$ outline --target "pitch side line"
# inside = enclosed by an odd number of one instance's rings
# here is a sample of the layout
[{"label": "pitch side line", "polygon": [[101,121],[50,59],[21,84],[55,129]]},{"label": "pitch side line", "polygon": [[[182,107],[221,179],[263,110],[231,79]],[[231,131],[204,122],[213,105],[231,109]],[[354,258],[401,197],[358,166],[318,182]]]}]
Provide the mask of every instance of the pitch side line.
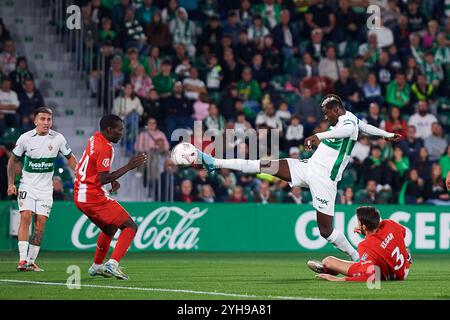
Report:
[{"label": "pitch side line", "polygon": [[[84,284],[80,284],[80,287],[90,288],[113,289],[139,291],[167,292],[172,293],[179,293],[198,294],[203,295],[222,296],[242,298],[252,298],[293,300],[320,300],[315,298],[298,297],[284,296],[260,295],[255,295],[227,293],[217,292],[199,291],[180,289],[149,288],[132,287],[116,286],[98,285]],[[0,282],[7,283],[36,284],[35,285],[63,286],[69,286],[65,283],[48,282],[34,281],[19,280],[7,279],[0,279]]]}]

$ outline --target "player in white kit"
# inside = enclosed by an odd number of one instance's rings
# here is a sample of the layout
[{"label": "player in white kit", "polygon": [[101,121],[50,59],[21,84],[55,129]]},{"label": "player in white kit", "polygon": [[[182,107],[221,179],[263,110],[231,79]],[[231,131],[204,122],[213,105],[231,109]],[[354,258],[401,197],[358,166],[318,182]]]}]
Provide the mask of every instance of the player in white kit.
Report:
[{"label": "player in white kit", "polygon": [[[8,195],[17,195],[19,210],[21,215],[18,233],[19,262],[16,268],[20,271],[44,271],[35,264],[40,248],[46,222],[50,214],[53,202],[53,185],[52,180],[57,157],[60,151],[67,158],[70,168],[75,169],[77,161],[63,135],[51,129],[52,125],[52,110],[45,106],[36,110],[34,117],[36,128],[21,135],[17,141],[13,153],[8,162]],[[14,183],[16,174],[21,170],[22,174],[18,191]],[[33,234],[30,240],[29,231],[33,214],[35,215]]]},{"label": "player in white kit", "polygon": [[358,253],[349,242],[341,231],[333,228],[333,220],[337,188],[337,184],[340,180],[343,172],[349,161],[351,152],[357,140],[360,131],[369,135],[380,136],[390,141],[397,141],[402,137],[398,134],[390,133],[367,124],[361,121],[353,114],[345,109],[344,105],[339,96],[331,94],[322,99],[321,107],[325,118],[331,125],[327,131],[313,135],[305,139],[305,147],[310,150],[315,146],[319,146],[310,159],[305,159],[255,160],[231,159],[217,159],[198,150],[199,157],[206,168],[211,171],[220,168],[226,168],[241,171],[245,173],[267,173],[289,182],[291,186],[297,186],[309,188],[313,199],[313,206],[317,212],[317,221],[321,236],[340,250],[346,253],[355,261],[359,259]]}]

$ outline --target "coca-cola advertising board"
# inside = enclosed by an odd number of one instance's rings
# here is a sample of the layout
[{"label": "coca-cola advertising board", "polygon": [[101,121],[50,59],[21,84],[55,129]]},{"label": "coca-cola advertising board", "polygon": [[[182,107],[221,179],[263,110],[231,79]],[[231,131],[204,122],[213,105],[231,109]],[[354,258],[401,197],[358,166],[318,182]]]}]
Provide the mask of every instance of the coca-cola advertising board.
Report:
[{"label": "coca-cola advertising board", "polygon": [[[179,251],[202,252],[290,252],[323,251],[332,252],[336,250],[321,237],[316,222],[316,213],[311,205],[278,204],[250,204],[160,203],[121,203],[138,225],[138,230],[129,251]],[[450,252],[450,207],[440,206],[400,206],[378,205],[383,219],[394,219],[407,228],[406,241],[412,252]],[[94,251],[99,229],[70,202],[54,202],[51,214],[48,221],[42,247],[45,250]],[[355,209],[359,206],[337,206],[333,225],[345,233],[351,243],[356,246],[363,238],[352,231],[356,225]],[[15,237],[8,234],[9,225],[5,226],[4,222],[8,222],[10,212],[16,205],[12,202],[1,202],[0,207],[0,249],[15,249],[17,241]]]}]

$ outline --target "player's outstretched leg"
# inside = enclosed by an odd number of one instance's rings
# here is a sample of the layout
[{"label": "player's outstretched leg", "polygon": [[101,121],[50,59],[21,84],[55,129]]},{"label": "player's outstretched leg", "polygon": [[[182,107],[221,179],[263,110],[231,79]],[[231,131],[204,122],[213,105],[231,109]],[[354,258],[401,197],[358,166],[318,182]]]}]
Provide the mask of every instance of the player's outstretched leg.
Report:
[{"label": "player's outstretched leg", "polygon": [[331,244],[339,250],[345,253],[351,257],[354,262],[360,259],[358,253],[350,243],[342,232],[335,228],[333,228],[333,216],[328,215],[317,211],[317,221],[319,229],[321,236],[327,240]]},{"label": "player's outstretched leg", "polygon": [[130,278],[123,272],[119,266],[120,261],[123,257],[127,251],[131,244],[137,231],[137,226],[129,215],[127,220],[119,227],[121,229],[121,233],[116,244],[116,246],[108,262],[104,263],[105,271],[118,279],[127,280]]},{"label": "player's outstretched leg", "polygon": [[349,267],[354,263],[352,262],[343,260],[330,256],[329,256],[321,261],[311,260],[307,262],[307,266],[313,271],[317,273],[325,273],[333,275],[337,275],[341,273],[346,275]]}]

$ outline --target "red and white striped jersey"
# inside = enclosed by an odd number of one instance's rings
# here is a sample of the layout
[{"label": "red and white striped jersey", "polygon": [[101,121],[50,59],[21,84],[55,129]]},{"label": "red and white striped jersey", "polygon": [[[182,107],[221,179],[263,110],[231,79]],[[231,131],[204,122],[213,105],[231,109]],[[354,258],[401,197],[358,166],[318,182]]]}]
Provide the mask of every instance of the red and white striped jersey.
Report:
[{"label": "red and white striped jersey", "polygon": [[99,174],[101,172],[109,172],[114,156],[114,150],[111,142],[104,137],[100,132],[96,132],[89,140],[82,157],[78,163],[76,169],[76,173],[74,185],[74,198],[75,202],[90,203],[104,202],[109,194],[101,184]]}]

